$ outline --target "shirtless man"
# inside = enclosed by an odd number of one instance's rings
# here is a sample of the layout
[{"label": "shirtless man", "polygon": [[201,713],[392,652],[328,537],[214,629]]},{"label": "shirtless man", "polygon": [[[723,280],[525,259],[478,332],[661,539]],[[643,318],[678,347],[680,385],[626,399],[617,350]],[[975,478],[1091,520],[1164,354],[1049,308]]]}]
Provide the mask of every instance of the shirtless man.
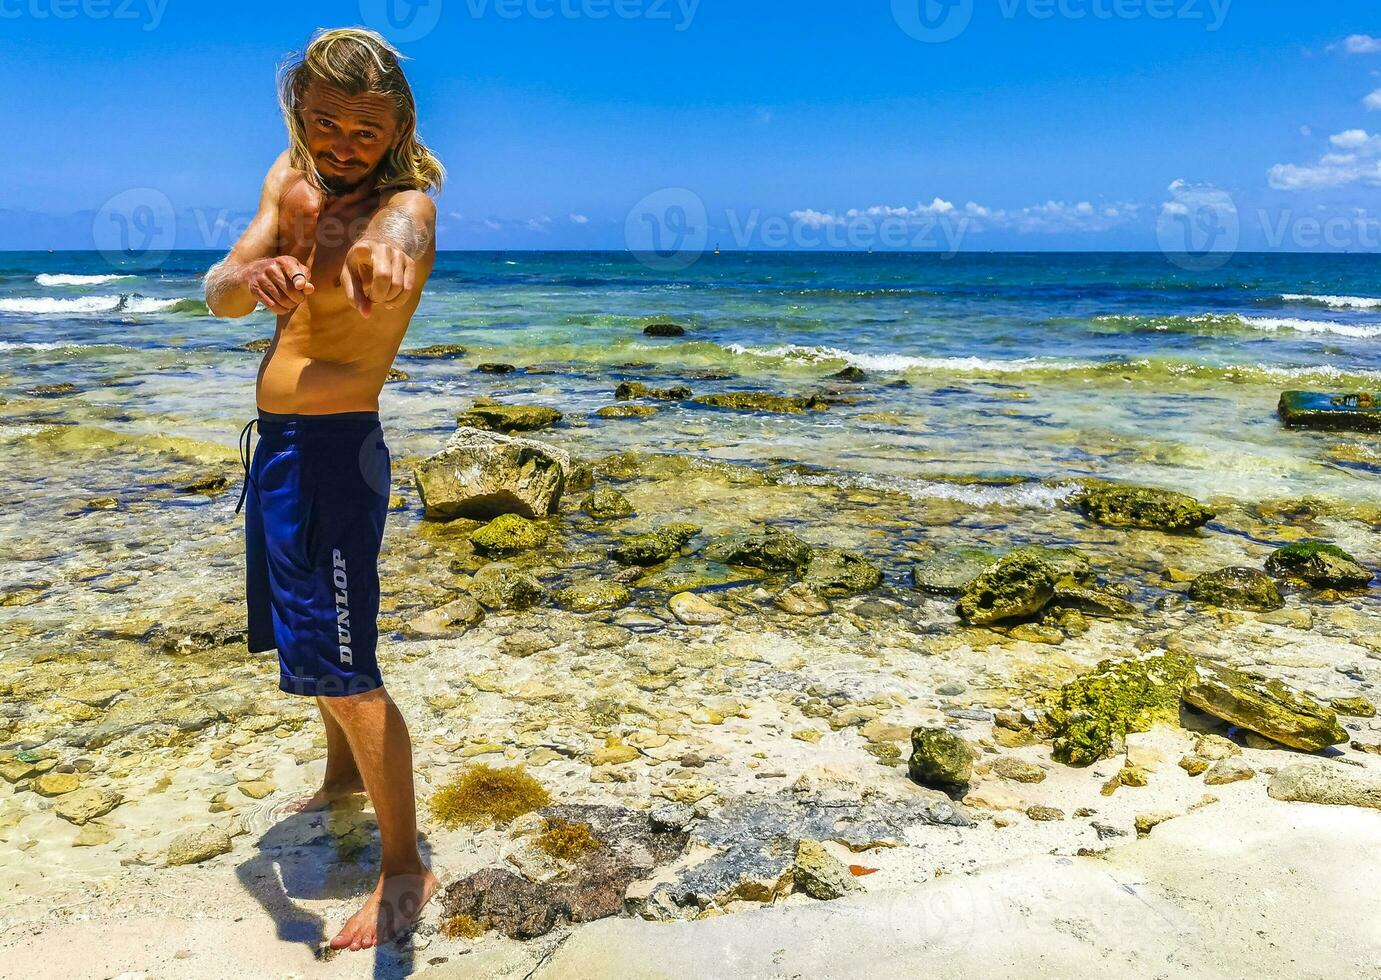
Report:
[{"label": "shirtless man", "polygon": [[377,414],[379,396],[434,262],[435,207],[427,192],[439,191],[445,171],[417,136],[415,104],[396,51],[373,32],[349,28],[316,34],[300,60],[284,70],[280,88],[290,143],[264,181],[258,213],[227,258],[206,274],[206,303],[217,317],[245,317],[261,304],[277,315],[276,332],[258,373],[257,404],[260,442],[246,468],[245,490],[250,651],[279,650],[282,691],[315,698],[326,730],[327,760],[323,786],[299,810],[327,808],[344,796],[366,791],[375,809],[382,842],[382,873],[373,894],[332,940],[332,948],[361,950],[393,939],[411,926],[438,885],[418,851],[411,745],[404,718],[384,689],[375,657],[379,598],[377,564],[390,487],[390,461]]}]

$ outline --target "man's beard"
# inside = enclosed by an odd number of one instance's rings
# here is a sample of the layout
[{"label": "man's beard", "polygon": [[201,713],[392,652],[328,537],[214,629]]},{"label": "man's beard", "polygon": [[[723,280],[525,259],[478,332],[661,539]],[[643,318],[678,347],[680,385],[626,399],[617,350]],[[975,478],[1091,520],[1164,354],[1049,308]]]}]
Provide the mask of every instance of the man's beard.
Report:
[{"label": "man's beard", "polygon": [[323,188],[329,196],[342,196],[358,190],[368,182],[373,176],[373,171],[367,171],[359,178],[350,178],[322,173],[319,167],[317,171]]}]

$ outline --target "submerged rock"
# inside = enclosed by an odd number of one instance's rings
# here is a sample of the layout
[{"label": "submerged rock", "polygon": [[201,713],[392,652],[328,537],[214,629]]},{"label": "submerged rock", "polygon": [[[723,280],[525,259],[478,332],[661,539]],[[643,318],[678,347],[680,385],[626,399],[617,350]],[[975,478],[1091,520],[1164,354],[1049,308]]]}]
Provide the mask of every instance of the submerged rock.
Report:
[{"label": "submerged rock", "polygon": [[563,416],[561,412],[551,407],[532,405],[478,405],[462,413],[457,418],[458,426],[505,433],[535,431],[548,427],[560,421]]},{"label": "submerged rock", "polygon": [[546,541],[548,531],[540,525],[516,514],[504,514],[475,531],[469,539],[479,553],[492,556],[511,554],[539,547]]},{"label": "submerged rock", "polygon": [[590,580],[576,583],[556,594],[557,601],[561,606],[576,612],[588,612],[617,609],[626,605],[632,596],[630,590],[621,584],[597,580]]},{"label": "submerged rock", "polygon": [[999,561],[1000,554],[976,547],[958,547],[945,549],[915,564],[912,568],[912,581],[916,589],[944,595],[958,595],[981,574]]},{"label": "submerged rock", "polygon": [[1335,711],[1276,680],[1263,678],[1219,665],[1198,664],[1189,677],[1183,692],[1183,699],[1195,707],[1229,723],[1256,733],[1280,744],[1307,751],[1318,751],[1347,741],[1347,733],[1339,726]]},{"label": "submerged rock", "polygon": [[819,595],[815,590],[805,583],[795,583],[774,596],[774,604],[780,609],[790,615],[809,617],[827,615],[831,610],[830,602]]},{"label": "submerged rock", "polygon": [[1137,608],[1121,597],[1109,591],[1068,582],[1062,582],[1056,585],[1052,601],[1053,605],[1076,610],[1089,616],[1112,618],[1125,618],[1136,614]]},{"label": "submerged rock", "polygon": [[653,388],[639,382],[624,382],[617,387],[615,393],[616,400],[623,401],[643,398],[655,400],[678,401],[689,399],[693,396],[693,391],[687,386],[678,386],[662,389]]},{"label": "submerged rock", "polygon": [[458,518],[491,519],[507,512],[529,518],[555,514],[573,468],[570,456],[562,450],[536,441],[465,427],[453,435],[443,451],[421,462],[414,470],[414,481],[428,519],[447,520]]},{"label": "submerged rock", "polygon": [[882,580],[882,572],[862,557],[834,548],[818,548],[811,551],[810,558],[802,573],[802,582],[824,597],[844,597],[870,591],[878,587]]},{"label": "submerged rock", "polygon": [[651,324],[644,328],[643,332],[645,336],[666,338],[684,336],[686,332],[685,328],[678,324],[670,322],[661,322]]},{"label": "submerged rock", "polygon": [[965,789],[971,780],[973,764],[977,757],[975,750],[960,736],[944,728],[915,728],[911,734],[912,750],[908,766],[910,778],[921,785],[948,792]]},{"label": "submerged rock", "polygon": [[605,520],[627,517],[634,514],[634,509],[625,495],[616,490],[607,488],[593,492],[582,501],[581,507],[586,514],[596,519]]},{"label": "submerged rock", "polygon": [[737,569],[715,562],[709,562],[694,558],[676,560],[662,568],[638,578],[634,584],[639,588],[671,593],[695,591],[757,580],[761,575],[746,569]]},{"label": "submerged rock", "polygon": [[1076,766],[1087,766],[1113,754],[1121,748],[1127,734],[1146,731],[1157,721],[1177,722],[1183,687],[1194,671],[1195,663],[1191,657],[1169,653],[1145,659],[1101,662],[1093,672],[1063,686],[1046,712],[1045,725],[1054,742],[1053,755],[1059,761]]},{"label": "submerged rock", "polygon": [[403,351],[401,355],[408,358],[425,359],[454,359],[464,356],[467,352],[466,348],[460,345],[448,344],[437,344],[425,347]]},{"label": "submerged rock", "polygon": [[668,602],[668,607],[677,620],[686,625],[714,625],[724,622],[730,615],[727,610],[712,603],[693,592],[685,592],[673,596]]},{"label": "submerged rock", "polygon": [[609,553],[614,560],[624,565],[648,567],[663,563],[680,554],[683,547],[700,532],[700,527],[691,524],[675,523],[656,528],[651,532],[628,536],[610,548]]},{"label": "submerged rock", "polygon": [[1288,427],[1341,431],[1381,432],[1381,396],[1368,392],[1337,394],[1297,391],[1282,392],[1278,407],[1279,418]]},{"label": "submerged rock", "polygon": [[79,826],[108,813],[123,802],[122,794],[114,791],[92,787],[84,787],[58,797],[53,810],[59,817]]},{"label": "submerged rock", "polygon": [[1365,589],[1374,577],[1372,571],[1364,567],[1345,551],[1332,544],[1315,541],[1306,541],[1291,544],[1278,549],[1267,558],[1266,568],[1269,573],[1278,577],[1296,579],[1321,588],[1346,589]]},{"label": "submerged rock", "polygon": [[170,867],[183,866],[200,863],[222,854],[228,853],[232,848],[232,841],[228,834],[216,828],[205,828],[185,831],[177,836],[170,844],[165,857],[165,864]]},{"label": "submerged rock", "polygon": [[1215,512],[1205,507],[1192,497],[1172,491],[1156,488],[1112,485],[1086,488],[1070,498],[1070,502],[1091,519],[1106,526],[1150,529],[1176,533],[1185,533],[1203,526],[1215,516]]},{"label": "submerged rock", "polygon": [[658,407],[647,405],[626,404],[602,407],[594,413],[597,417],[609,419],[638,418],[646,418],[656,415],[659,411]]},{"label": "submerged rock", "polygon": [[692,399],[695,403],[713,407],[740,410],[758,411],[782,414],[801,414],[809,410],[822,410],[828,408],[828,401],[818,396],[785,396],[756,392],[729,392],[699,396]]},{"label": "submerged rock", "polygon": [[794,534],[771,528],[759,530],[736,532],[721,537],[710,543],[703,552],[705,558],[724,564],[759,568],[770,571],[795,571],[807,565],[812,557],[812,549]]},{"label": "submerged rock", "polygon": [[476,368],[476,372],[491,374],[505,374],[514,373],[517,369],[514,365],[505,363],[491,363],[481,363]]},{"label": "submerged rock", "polygon": [[480,568],[474,575],[470,590],[473,597],[485,607],[491,609],[527,609],[539,604],[546,598],[546,590],[533,576],[506,562],[493,562]]},{"label": "submerged rock", "polygon": [[403,628],[404,635],[416,639],[426,639],[438,637],[460,635],[484,620],[484,610],[474,598],[463,596],[445,605],[422,614],[409,621]]},{"label": "submerged rock", "polygon": [[1267,612],[1283,608],[1284,601],[1278,588],[1271,578],[1259,570],[1242,567],[1229,567],[1202,575],[1194,579],[1189,588],[1189,596],[1194,600],[1227,609]]},{"label": "submerged rock", "polygon": [[863,382],[868,380],[868,375],[865,370],[854,365],[850,365],[828,376],[830,379],[849,382]]}]

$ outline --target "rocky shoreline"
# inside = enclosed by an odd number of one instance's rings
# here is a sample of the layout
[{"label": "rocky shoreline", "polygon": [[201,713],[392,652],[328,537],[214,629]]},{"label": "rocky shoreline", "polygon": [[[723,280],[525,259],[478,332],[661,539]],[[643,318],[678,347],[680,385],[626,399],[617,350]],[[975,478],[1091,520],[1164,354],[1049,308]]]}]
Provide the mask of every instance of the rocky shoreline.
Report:
[{"label": "rocky shoreline", "polygon": [[[790,906],[881,893],[1026,852],[1097,856],[1188,814],[1270,800],[1381,808],[1381,732],[1373,704],[1381,667],[1375,520],[1357,509],[1315,501],[1200,501],[1166,490],[1084,479],[1054,487],[1054,508],[1020,513],[833,482],[787,460],[735,465],[687,453],[624,452],[581,460],[560,437],[578,419],[549,405],[475,402],[441,451],[400,460],[383,566],[387,678],[415,731],[429,845],[447,872],[445,892],[409,947],[443,959],[613,915],[694,921],[767,904]],[[283,820],[282,805],[311,786],[325,752],[307,705],[272,692],[271,664],[242,650],[235,524],[216,507],[238,477],[226,450],[162,438],[137,442],[142,491],[109,458],[120,437],[47,430],[26,438],[86,462],[89,494],[54,506],[75,558],[36,536],[5,544],[7,561],[58,570],[6,583],[0,814],[4,883],[35,903],[5,920],[51,922],[70,903],[146,890],[200,868],[229,873],[273,915],[335,914],[349,896],[274,892],[272,866],[344,862],[364,882],[378,849],[367,808],[304,821]],[[526,776],[542,791],[522,813],[472,803],[462,819],[431,804],[485,770]],[[707,402],[705,411],[828,412],[811,394]],[[629,388],[594,415],[624,425],[629,413],[690,392]],[[955,487],[1012,485],[1000,478],[955,476]]]}]

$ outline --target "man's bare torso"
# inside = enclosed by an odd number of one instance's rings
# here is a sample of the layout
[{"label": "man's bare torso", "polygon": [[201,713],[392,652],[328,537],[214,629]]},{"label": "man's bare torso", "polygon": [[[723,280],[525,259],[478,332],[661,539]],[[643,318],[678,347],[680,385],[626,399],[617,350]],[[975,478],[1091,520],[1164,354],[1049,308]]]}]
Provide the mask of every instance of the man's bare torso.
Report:
[{"label": "man's bare torso", "polygon": [[[420,288],[391,310],[376,304],[368,318],[362,316],[346,294],[340,280],[346,252],[361,237],[371,219],[389,204],[392,192],[361,194],[329,199],[299,174],[287,184],[279,201],[279,254],[294,257],[308,267],[315,291],[289,315],[279,315],[275,336],[259,370],[256,393],[258,408],[280,414],[322,414],[378,410],[379,395],[420,298]],[[430,273],[435,253],[429,249],[417,257],[417,279],[420,284]]]}]

